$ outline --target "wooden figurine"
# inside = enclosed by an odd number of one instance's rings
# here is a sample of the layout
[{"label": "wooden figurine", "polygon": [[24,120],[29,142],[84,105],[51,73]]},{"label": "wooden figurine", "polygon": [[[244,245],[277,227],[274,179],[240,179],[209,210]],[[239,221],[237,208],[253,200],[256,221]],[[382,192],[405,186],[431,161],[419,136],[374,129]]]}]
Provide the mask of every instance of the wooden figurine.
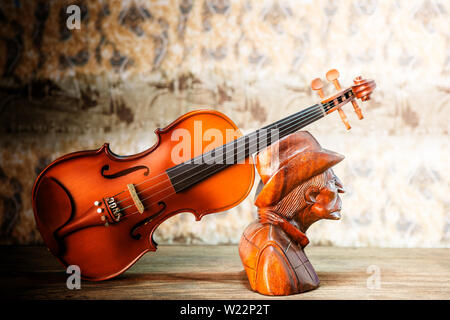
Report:
[{"label": "wooden figurine", "polygon": [[342,155],[322,148],[313,136],[304,130],[287,136],[273,144],[258,154],[256,158],[256,166],[261,178],[255,201],[258,211],[259,219],[250,224],[245,230],[239,245],[239,253],[252,289],[264,295],[290,295],[311,290],[319,287],[319,279],[303,250],[309,241],[305,233],[314,222],[323,219],[340,220],[341,200],[338,194],[344,192],[342,184],[330,168],[344,159]]}]

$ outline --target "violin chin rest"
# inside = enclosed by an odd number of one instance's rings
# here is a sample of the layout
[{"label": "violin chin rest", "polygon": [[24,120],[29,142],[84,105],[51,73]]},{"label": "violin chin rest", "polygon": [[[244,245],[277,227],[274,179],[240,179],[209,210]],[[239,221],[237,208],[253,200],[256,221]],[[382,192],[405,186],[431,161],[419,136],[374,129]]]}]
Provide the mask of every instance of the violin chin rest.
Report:
[{"label": "violin chin rest", "polygon": [[53,254],[59,256],[62,252],[62,247],[55,236],[56,231],[68,222],[72,213],[72,205],[70,197],[68,193],[58,181],[52,178],[44,177],[40,182],[34,198],[35,204],[35,218],[42,237],[46,245]]}]

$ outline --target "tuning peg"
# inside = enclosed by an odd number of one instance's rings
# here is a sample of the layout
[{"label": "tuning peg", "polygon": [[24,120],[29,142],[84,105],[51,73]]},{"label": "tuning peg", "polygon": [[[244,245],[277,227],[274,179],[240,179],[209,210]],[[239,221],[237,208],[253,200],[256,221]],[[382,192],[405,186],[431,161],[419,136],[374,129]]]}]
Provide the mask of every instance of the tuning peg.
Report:
[{"label": "tuning peg", "polygon": [[323,99],[324,98],[324,94],[322,89],[323,87],[323,83],[321,79],[319,78],[315,78],[317,79],[312,80],[311,85],[312,90],[317,91],[318,95]]},{"label": "tuning peg", "polygon": [[354,108],[355,112],[357,115],[359,119],[360,120],[364,119],[364,115],[363,117],[362,112],[358,105],[356,101],[353,100],[351,101]]},{"label": "tuning peg", "polygon": [[345,125],[347,130],[350,130],[351,128],[351,127],[344,112],[341,108],[339,108],[337,109],[341,118],[341,119]]},{"label": "tuning peg", "polygon": [[[363,117],[362,112],[357,103],[355,100],[352,100],[352,104],[357,115],[360,120],[364,118],[364,115]],[[355,85],[361,84],[363,81],[361,76],[358,76],[353,80]]]},{"label": "tuning peg", "polygon": [[[341,90],[341,87],[338,80],[339,74],[338,70],[334,69],[330,69],[326,74],[326,77],[328,81],[332,82],[337,90]],[[338,108],[339,116],[340,114],[341,119],[345,125],[347,130],[351,129],[351,127],[344,112],[341,108]]]},{"label": "tuning peg", "polygon": [[341,87],[338,81],[339,73],[336,69],[331,69],[326,73],[326,77],[328,81],[332,82],[337,90],[341,90]]}]

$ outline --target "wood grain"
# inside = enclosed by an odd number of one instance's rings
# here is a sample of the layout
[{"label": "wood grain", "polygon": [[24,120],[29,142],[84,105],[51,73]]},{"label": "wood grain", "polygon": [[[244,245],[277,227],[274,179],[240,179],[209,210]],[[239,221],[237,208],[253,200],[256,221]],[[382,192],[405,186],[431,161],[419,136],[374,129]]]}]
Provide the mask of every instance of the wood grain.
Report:
[{"label": "wood grain", "polygon": [[[99,282],[82,281],[80,290],[69,290],[66,286],[67,275],[64,269],[44,247],[27,247],[5,246],[0,248],[1,261],[0,268],[0,297],[34,299],[225,299],[450,299],[450,249],[407,249],[373,248],[309,247],[305,250],[321,281],[321,285],[318,289],[301,294],[284,297],[267,297],[251,291],[238,254],[237,246],[160,246],[157,252],[144,255],[133,267],[115,279]],[[381,289],[369,289],[366,284],[369,274],[365,272],[370,265],[379,266],[381,273]]]}]

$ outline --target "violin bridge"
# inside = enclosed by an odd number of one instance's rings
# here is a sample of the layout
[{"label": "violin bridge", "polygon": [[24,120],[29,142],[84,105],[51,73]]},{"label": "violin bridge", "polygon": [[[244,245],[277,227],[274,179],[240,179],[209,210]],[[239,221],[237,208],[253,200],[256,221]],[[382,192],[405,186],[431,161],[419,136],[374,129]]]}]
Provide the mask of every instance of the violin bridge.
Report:
[{"label": "violin bridge", "polygon": [[144,211],[144,206],[142,202],[141,202],[139,198],[136,190],[134,184],[128,184],[127,187],[132,199],[140,214],[142,214]]}]

